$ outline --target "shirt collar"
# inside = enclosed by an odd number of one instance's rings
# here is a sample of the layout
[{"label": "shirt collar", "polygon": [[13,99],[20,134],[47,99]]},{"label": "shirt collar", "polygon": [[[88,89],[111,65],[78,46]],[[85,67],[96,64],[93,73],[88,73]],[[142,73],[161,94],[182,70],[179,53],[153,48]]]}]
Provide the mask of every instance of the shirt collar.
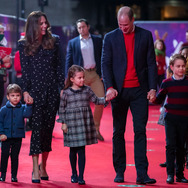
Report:
[{"label": "shirt collar", "polygon": [[80,34],[80,40],[85,40],[83,39],[87,40],[91,38],[91,35],[90,32],[88,38],[84,39],[86,38],[83,38]]},{"label": "shirt collar", "polygon": [[174,80],[183,80],[185,78],[185,74],[182,78],[179,79],[176,79],[174,75],[172,76]]}]

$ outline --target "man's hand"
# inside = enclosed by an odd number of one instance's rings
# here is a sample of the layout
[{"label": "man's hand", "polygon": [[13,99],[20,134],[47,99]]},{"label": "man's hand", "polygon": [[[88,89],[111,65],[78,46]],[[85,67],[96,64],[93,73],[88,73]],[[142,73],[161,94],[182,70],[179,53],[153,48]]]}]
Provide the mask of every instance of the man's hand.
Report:
[{"label": "man's hand", "polygon": [[147,97],[147,98],[150,102],[154,102],[156,98],[156,90],[152,89],[148,92]]},{"label": "man's hand", "polygon": [[61,128],[65,134],[66,133],[68,132],[68,128],[66,124],[64,123],[63,123]]},{"label": "man's hand", "polygon": [[7,136],[3,134],[0,136],[0,140],[3,141],[7,140]]},{"label": "man's hand", "polygon": [[110,88],[107,90],[106,97],[106,101],[108,101],[114,99],[118,94],[117,90],[113,89],[115,88]]}]

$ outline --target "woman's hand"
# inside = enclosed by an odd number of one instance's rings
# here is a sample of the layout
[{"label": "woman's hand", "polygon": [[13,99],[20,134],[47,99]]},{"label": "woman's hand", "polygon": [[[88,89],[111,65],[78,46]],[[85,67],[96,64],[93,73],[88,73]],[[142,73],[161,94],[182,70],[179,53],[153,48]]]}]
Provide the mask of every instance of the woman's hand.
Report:
[{"label": "woman's hand", "polygon": [[64,123],[63,123],[61,128],[65,134],[66,133],[68,132],[68,128],[66,124]]},{"label": "woman's hand", "polygon": [[29,94],[28,92],[24,92],[23,94],[25,103],[28,104],[33,104],[33,99]]}]

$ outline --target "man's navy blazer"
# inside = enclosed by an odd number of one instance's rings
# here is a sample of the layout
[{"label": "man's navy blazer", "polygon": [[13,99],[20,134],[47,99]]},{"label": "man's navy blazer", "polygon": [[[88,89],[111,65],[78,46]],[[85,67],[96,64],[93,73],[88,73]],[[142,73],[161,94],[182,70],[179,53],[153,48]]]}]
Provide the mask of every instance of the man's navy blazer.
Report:
[{"label": "man's navy blazer", "polygon": [[[120,93],[122,89],[126,71],[127,65],[127,61],[126,48],[122,31],[118,27],[118,29],[112,31],[106,34],[104,38],[102,53],[102,75],[105,87],[105,89],[112,87]],[[135,34],[134,57],[134,63],[139,82],[141,87],[146,91],[150,89],[156,89],[157,85],[157,69],[155,56],[153,40],[151,32],[147,30],[135,26]]]},{"label": "man's navy blazer", "polygon": [[[66,58],[65,73],[66,77],[68,73],[68,70],[73,64],[82,66],[83,68],[83,59],[81,51],[80,38],[80,36],[79,36],[72,39],[68,42]],[[102,38],[98,36],[94,35],[91,35],[92,40],[93,42],[94,50],[94,54],[96,65],[96,70],[98,75],[101,76],[101,62],[102,44]]]}]

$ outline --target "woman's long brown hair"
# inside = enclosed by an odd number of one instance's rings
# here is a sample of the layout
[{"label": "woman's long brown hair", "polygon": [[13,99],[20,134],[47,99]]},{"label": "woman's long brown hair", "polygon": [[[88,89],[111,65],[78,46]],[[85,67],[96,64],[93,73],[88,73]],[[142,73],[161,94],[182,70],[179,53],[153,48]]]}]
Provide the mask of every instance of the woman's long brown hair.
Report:
[{"label": "woman's long brown hair", "polygon": [[[54,46],[55,40],[52,36],[50,30],[50,25],[47,19],[47,17],[43,12],[39,11],[34,11],[30,13],[27,19],[27,21],[25,27],[25,38],[22,40],[25,40],[25,54],[28,55],[35,55],[36,52],[40,45],[42,45],[44,49],[52,49]],[[41,42],[41,44],[39,40],[40,32],[40,20],[42,16],[44,16],[46,20],[47,25],[47,29],[46,33],[43,37]]]}]

